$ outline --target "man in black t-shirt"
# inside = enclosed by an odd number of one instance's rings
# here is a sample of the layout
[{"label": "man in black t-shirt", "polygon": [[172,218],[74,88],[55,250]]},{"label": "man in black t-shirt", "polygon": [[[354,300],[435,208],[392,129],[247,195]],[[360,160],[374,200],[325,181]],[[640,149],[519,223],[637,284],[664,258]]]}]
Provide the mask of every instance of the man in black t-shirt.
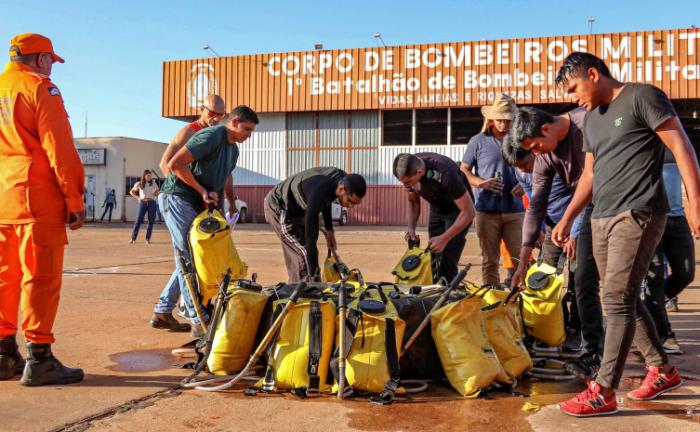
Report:
[{"label": "man in black t-shirt", "polygon": [[332,223],[331,206],[333,201],[337,199],[342,207],[351,208],[360,204],[366,193],[366,183],[363,177],[357,174],[348,174],[344,171],[333,167],[319,167],[303,171],[288,178],[274,187],[265,198],[265,216],[281,240],[289,282],[316,280],[319,272],[317,240],[319,232],[319,214],[322,214],[328,248],[333,250],[337,247]]},{"label": "man in black t-shirt", "polygon": [[568,56],[559,72],[557,79],[578,104],[588,110],[584,126],[585,166],[574,195],[564,216],[552,232],[555,242],[565,242],[574,219],[592,198],[594,207],[592,215],[593,252],[600,274],[607,320],[603,359],[596,380],[590,382],[586,390],[574,398],[559,405],[564,413],[575,416],[593,416],[617,413],[615,390],[619,385],[628,352],[633,341],[646,360],[648,373],[640,388],[627,394],[631,400],[649,400],[682,385],[681,377],[664,352],[652,320],[639,296],[639,289],[664,229],[668,205],[662,179],[663,147],[667,146],[675,156],[689,199],[688,218],[694,234],[700,232],[700,173],[695,153],[667,96],[658,88],[644,84],[622,83],[613,78],[604,62],[591,54],[576,52]]},{"label": "man in black t-shirt", "polygon": [[458,263],[465,245],[467,231],[475,215],[475,211],[468,184],[457,163],[448,157],[435,153],[418,153],[414,155],[404,153],[396,156],[393,163],[393,174],[407,188],[409,205],[408,230],[405,236],[406,240],[419,241],[416,231],[417,222],[420,215],[420,198],[425,199],[430,205],[430,211],[428,231],[429,237],[427,247],[434,252],[433,275],[435,282],[442,276],[450,282],[458,272]]}]

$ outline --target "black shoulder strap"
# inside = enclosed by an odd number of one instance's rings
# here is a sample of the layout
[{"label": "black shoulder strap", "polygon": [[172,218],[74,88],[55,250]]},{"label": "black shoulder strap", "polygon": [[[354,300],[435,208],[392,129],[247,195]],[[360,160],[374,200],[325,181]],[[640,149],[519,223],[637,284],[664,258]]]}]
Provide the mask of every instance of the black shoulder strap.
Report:
[{"label": "black shoulder strap", "polygon": [[386,325],[385,336],[385,346],[388,370],[391,380],[396,380],[397,382],[400,378],[400,372],[399,357],[396,343],[395,320],[387,318],[385,321]]},{"label": "black shoulder strap", "polygon": [[568,256],[564,253],[562,253],[559,258],[557,265],[556,272],[557,275],[561,275],[563,272],[565,268],[568,261]]},{"label": "black shoulder strap", "polygon": [[309,324],[309,342],[308,346],[309,354],[308,366],[307,370],[309,378],[309,385],[307,390],[318,390],[320,385],[320,379],[318,373],[321,355],[322,335],[322,315],[319,301],[310,301]]},{"label": "black shoulder strap", "polygon": [[390,378],[385,385],[384,389],[375,397],[370,398],[370,401],[375,404],[387,405],[392,403],[394,399],[394,395],[399,386],[400,380],[400,372],[399,357],[396,342],[395,320],[387,318],[385,320],[385,353],[387,361],[387,366]]}]

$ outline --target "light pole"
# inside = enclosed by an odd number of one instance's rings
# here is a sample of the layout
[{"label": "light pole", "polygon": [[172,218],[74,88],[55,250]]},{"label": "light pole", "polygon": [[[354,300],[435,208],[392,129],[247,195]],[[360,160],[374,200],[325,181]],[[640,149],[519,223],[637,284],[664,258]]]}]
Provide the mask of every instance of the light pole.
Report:
[{"label": "light pole", "polygon": [[374,39],[375,37],[381,43],[383,47],[386,47],[386,45],[384,41],[380,32],[376,32],[374,35]]},{"label": "light pole", "polygon": [[589,30],[589,34],[592,34],[593,32],[593,25],[596,19],[594,16],[589,16],[587,20],[588,22]]},{"label": "light pole", "polygon": [[204,44],[202,48],[206,51],[211,51],[216,57],[220,57],[222,56],[207,44]]}]

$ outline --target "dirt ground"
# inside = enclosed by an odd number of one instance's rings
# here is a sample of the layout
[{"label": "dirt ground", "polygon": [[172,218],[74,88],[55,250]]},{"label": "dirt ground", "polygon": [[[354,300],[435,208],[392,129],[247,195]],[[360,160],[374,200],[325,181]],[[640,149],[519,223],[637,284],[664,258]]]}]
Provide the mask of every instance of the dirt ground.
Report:
[{"label": "dirt ground", "polygon": [[[53,351],[65,364],[85,369],[85,382],[74,386],[31,388],[20,387],[17,379],[0,382],[1,431],[141,431],[246,431],[250,430],[363,431],[458,430],[485,431],[549,431],[582,430],[585,426],[608,431],[700,431],[700,283],[696,280],[680,297],[681,312],[669,315],[685,354],[672,357],[686,379],[686,385],[654,402],[636,403],[625,399],[620,416],[577,420],[557,412],[556,403],[583,389],[580,380],[562,383],[525,381],[518,387],[519,396],[496,394],[475,400],[465,400],[449,388],[433,385],[428,392],[397,400],[391,407],[372,406],[364,399],[341,402],[327,396],[301,400],[289,395],[242,396],[242,390],[215,394],[177,390],[178,382],[189,372],[177,368],[178,361],[170,356],[170,350],[188,341],[188,335],[152,329],[148,325],[155,302],[174,266],[168,233],[162,225],[157,226],[151,246],[144,243],[143,230],[137,244],[127,245],[130,227],[122,224],[92,225],[71,234],[64,266],[64,287],[55,332],[57,340]],[[394,265],[403,252],[401,228],[349,226],[337,229],[341,255],[350,266],[361,268],[367,281],[387,280]],[[235,237],[240,254],[265,285],[287,279],[278,240],[266,225],[246,225],[238,227]],[[470,233],[462,261],[476,264],[466,279],[480,283],[479,249],[476,237]],[[643,365],[630,361],[619,396],[640,383]],[[527,401],[538,406],[539,410],[527,413],[521,409]]]}]

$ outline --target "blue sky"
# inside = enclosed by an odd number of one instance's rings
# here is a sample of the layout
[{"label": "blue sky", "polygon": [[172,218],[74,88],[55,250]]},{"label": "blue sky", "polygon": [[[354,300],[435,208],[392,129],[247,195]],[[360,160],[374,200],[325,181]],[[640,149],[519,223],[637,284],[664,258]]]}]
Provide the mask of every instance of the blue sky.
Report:
[{"label": "blue sky", "polygon": [[375,32],[381,32],[387,45],[578,34],[588,33],[587,16],[595,16],[594,32],[598,33],[700,26],[700,10],[697,0],[663,1],[530,1],[520,0],[462,1],[394,1],[310,2],[296,1],[202,2],[134,0],[110,1],[91,0],[43,1],[0,1],[0,44],[8,45],[13,35],[26,32],[40,33],[52,38],[56,50],[67,62],[55,65],[52,79],[62,90],[76,137],[83,137],[85,113],[89,112],[88,136],[127,136],[168,142],[183,123],[160,117],[162,61],[208,57],[202,47],[206,42],[222,56],[257,53],[309,50],[317,43],[323,43],[325,49],[376,46]]}]

